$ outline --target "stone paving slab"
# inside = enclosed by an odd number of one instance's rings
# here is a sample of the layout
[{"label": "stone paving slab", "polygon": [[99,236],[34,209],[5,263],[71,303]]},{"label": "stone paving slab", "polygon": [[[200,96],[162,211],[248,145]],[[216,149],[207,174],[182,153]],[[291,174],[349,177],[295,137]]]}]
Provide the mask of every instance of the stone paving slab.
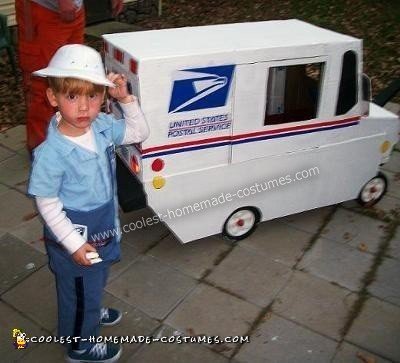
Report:
[{"label": "stone paving slab", "polygon": [[400,183],[399,172],[395,173],[390,171],[385,170],[384,173],[388,179],[388,185],[387,194],[394,197],[399,198],[400,198]]},{"label": "stone paving slab", "polygon": [[284,289],[278,295],[273,305],[273,311],[282,316],[290,320],[294,321],[319,333],[335,339],[340,339],[340,332],[344,325],[349,312],[357,298],[356,294],[318,278],[308,274],[300,272],[296,272],[292,279]]},{"label": "stone paving slab", "polygon": [[43,225],[41,221],[40,217],[37,216],[27,221],[20,224],[16,227],[14,229],[10,230],[10,234],[25,242],[27,244],[43,254],[46,254],[46,250],[44,245],[43,236]]},{"label": "stone paving slab", "polygon": [[8,234],[5,234],[0,237],[0,293],[2,294],[7,290],[21,282],[21,281],[41,267],[46,264],[46,257],[32,248],[28,246],[20,240]]},{"label": "stone paving slab", "polygon": [[52,343],[50,344],[35,344],[38,346],[33,350],[31,350],[30,347],[26,349],[26,355],[21,359],[17,362],[26,363],[46,363],[65,362],[65,357],[66,351],[64,347],[60,344],[56,343]]},{"label": "stone paving slab", "polygon": [[25,157],[26,160],[30,161],[31,157],[31,155],[27,148],[26,147],[16,150],[16,153],[20,155]]},{"label": "stone paving slab", "polygon": [[9,304],[13,306],[36,323],[49,331],[53,331],[56,329],[57,321],[57,304],[55,283],[53,275],[46,265],[39,269],[39,270],[32,274],[9,291],[2,295],[2,299]]},{"label": "stone paving slab", "polygon": [[382,166],[382,170],[385,171],[390,171],[396,173],[400,171],[400,152],[396,151],[392,152],[392,153],[388,162]]},{"label": "stone paving slab", "polygon": [[312,237],[312,234],[292,227],[278,220],[274,221],[270,221],[260,224],[255,232],[250,236],[239,243],[242,245],[251,248],[257,252],[276,262],[283,263],[290,267],[294,265],[301,256],[305,248],[309,243]]},{"label": "stone paving slab", "polygon": [[14,188],[21,192],[22,194],[27,195],[28,189],[29,180],[24,180],[26,181],[19,182],[14,185]]},{"label": "stone paving slab", "polygon": [[21,125],[14,127],[0,133],[0,145],[5,146],[5,147],[15,151],[26,148],[26,129],[25,125]]},{"label": "stone paving slab", "polygon": [[[146,363],[150,362],[155,363],[203,363],[207,362],[218,363],[228,363],[228,359],[221,355],[200,344],[182,344],[172,343],[170,344],[154,343],[150,345],[145,345],[135,354],[125,362],[140,363]],[[156,337],[171,337],[176,335],[177,331],[169,326],[163,325],[155,334]]]},{"label": "stone paving slab", "polygon": [[9,187],[5,185],[0,183],[0,195],[2,195],[2,194],[7,192],[11,189]]},{"label": "stone paving slab", "polygon": [[36,214],[32,200],[31,200],[22,194],[14,190],[10,190],[2,194],[0,200],[0,211],[2,211],[1,215],[0,224],[0,229],[7,230],[9,231],[15,229],[15,227],[24,222],[28,219],[34,214]]},{"label": "stone paving slab", "polygon": [[26,181],[29,177],[30,164],[29,160],[19,154],[15,154],[17,155],[12,156],[5,160],[0,163],[1,174],[0,175],[0,182],[11,186],[15,186],[18,182],[19,183]]},{"label": "stone paving slab", "polygon": [[[238,335],[245,336],[261,311],[257,306],[209,286],[201,283],[166,319],[165,323],[177,329],[187,335],[202,335],[213,336],[217,335],[221,337],[234,336]],[[221,353],[230,356],[235,345],[235,343],[226,344],[226,349]]]},{"label": "stone paving slab", "polygon": [[400,228],[397,228],[396,232],[392,240],[390,241],[389,248],[387,252],[388,255],[398,260],[400,260]]},{"label": "stone paving slab", "polygon": [[15,153],[4,147],[0,146],[0,162],[1,162],[14,155],[15,155]]},{"label": "stone paving slab", "polygon": [[196,286],[197,282],[190,277],[181,273],[180,272],[149,256],[142,256],[136,261],[125,271],[112,281],[105,289],[115,296],[140,309],[151,317],[158,319],[162,319]]},{"label": "stone paving slab", "polygon": [[393,212],[396,211],[400,211],[400,199],[387,194],[372,208],[380,214],[389,218],[393,219]]},{"label": "stone paving slab", "polygon": [[122,240],[126,243],[131,245],[139,253],[143,253],[169,234],[170,233],[167,227],[161,222],[150,225],[146,221],[147,218],[151,218],[155,215],[149,208],[139,210],[128,213],[120,213],[121,227],[122,229],[126,225],[125,230],[130,232],[122,234]]},{"label": "stone paving slab", "polygon": [[332,218],[321,233],[322,237],[357,248],[361,249],[366,252],[376,253],[378,250],[380,242],[384,236],[386,223],[380,221],[354,212],[339,208],[335,213]]},{"label": "stone paving slab", "polygon": [[264,308],[269,305],[277,294],[285,285],[292,274],[292,270],[288,267],[282,264],[270,261],[263,255],[259,254],[253,250],[248,249],[239,245],[233,249],[231,253],[218,265],[210,275],[206,277],[207,281],[235,294],[240,296],[245,300]]},{"label": "stone paving slab", "polygon": [[378,268],[378,270],[375,279],[372,284],[368,287],[368,291],[375,296],[399,306],[400,308],[400,261],[393,259],[389,258],[385,258],[382,263]]},{"label": "stone paving slab", "polygon": [[339,349],[338,349],[332,362],[333,363],[390,363],[390,361],[383,358],[365,350],[357,347],[353,345],[346,342],[343,342]]},{"label": "stone paving slab", "polygon": [[34,352],[39,346],[39,344],[31,344],[26,349],[20,350],[15,349],[13,345],[12,333],[13,329],[19,329],[27,334],[27,336],[36,336],[47,335],[49,334],[35,324],[30,320],[25,317],[13,308],[9,306],[2,301],[0,301],[0,356],[2,362],[15,362],[17,361],[28,362],[32,361],[23,359],[29,352]]},{"label": "stone paving slab", "polygon": [[[106,293],[103,302],[103,306],[119,309],[123,314],[121,322],[115,326],[111,327],[102,327],[99,335],[106,336],[150,336],[157,328],[159,324],[156,320],[152,319],[144,313],[123,301],[108,293]],[[132,356],[141,346],[138,342],[131,344],[123,344],[123,352],[119,362],[129,362]]]},{"label": "stone paving slab", "polygon": [[251,343],[243,345],[239,352],[235,357],[235,362],[252,363],[274,363],[313,362],[317,363],[330,361],[334,354],[337,343],[334,341],[309,330],[299,325],[277,316],[275,314],[271,314],[270,318],[262,323],[251,336]]},{"label": "stone paving slab", "polygon": [[360,314],[353,323],[350,330],[346,336],[345,340],[356,345],[381,356],[385,358],[396,362],[400,361],[400,346],[399,342],[400,330],[400,309],[399,307],[375,298],[369,298],[365,304]]},{"label": "stone paving slab", "polygon": [[299,229],[310,233],[314,234],[318,231],[322,224],[325,219],[331,213],[334,208],[332,205],[327,207],[319,208],[292,215],[278,219],[282,222],[286,223]]},{"label": "stone paving slab", "polygon": [[222,241],[222,240],[210,237],[184,244],[180,243],[171,233],[152,249],[147,253],[152,256],[153,256],[174,268],[176,268],[184,273],[197,279],[200,279],[206,271],[214,268],[214,262],[218,259],[220,255],[226,252],[231,247]]},{"label": "stone paving slab", "polygon": [[362,207],[354,200],[341,203],[341,205],[345,208],[357,210],[361,213],[372,213],[376,215],[380,219],[387,218],[394,219],[393,212],[400,211],[400,199],[389,195],[385,194],[383,198],[375,205],[371,207],[367,208],[366,207]]},{"label": "stone paving slab", "polygon": [[305,255],[298,265],[298,268],[328,281],[336,283],[353,291],[358,291],[362,286],[362,279],[371,267],[373,260],[373,256],[368,253],[360,251],[352,247],[328,240],[320,237],[313,246]]},{"label": "stone paving slab", "polygon": [[120,275],[123,272],[136,261],[139,257],[139,255],[136,249],[135,249],[130,245],[122,241],[121,242],[121,260],[118,262],[113,264],[111,267],[108,281],[110,282]]}]

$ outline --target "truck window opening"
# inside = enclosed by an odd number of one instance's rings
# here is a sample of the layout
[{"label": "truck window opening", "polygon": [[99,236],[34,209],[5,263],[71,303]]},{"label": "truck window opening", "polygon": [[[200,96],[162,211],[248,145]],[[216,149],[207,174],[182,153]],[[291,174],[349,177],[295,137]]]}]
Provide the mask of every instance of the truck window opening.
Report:
[{"label": "truck window opening", "polygon": [[267,90],[267,99],[264,125],[269,125],[307,120],[316,118],[320,95],[321,81],[321,76],[323,72],[324,63],[312,63],[306,64],[272,67],[269,70]]},{"label": "truck window opening", "polygon": [[357,57],[355,51],[346,51],[343,56],[341,78],[339,88],[339,92],[337,104],[336,109],[336,115],[340,115],[344,114],[350,110],[357,102]]}]

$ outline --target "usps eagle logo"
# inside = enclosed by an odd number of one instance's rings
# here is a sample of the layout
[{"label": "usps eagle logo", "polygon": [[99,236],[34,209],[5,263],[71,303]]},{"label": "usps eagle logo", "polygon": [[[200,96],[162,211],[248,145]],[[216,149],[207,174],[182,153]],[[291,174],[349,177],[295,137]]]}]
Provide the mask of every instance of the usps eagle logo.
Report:
[{"label": "usps eagle logo", "polygon": [[225,105],[228,97],[234,69],[235,65],[220,66],[179,70],[174,78],[174,80],[169,108],[169,113],[173,113],[220,107]]}]

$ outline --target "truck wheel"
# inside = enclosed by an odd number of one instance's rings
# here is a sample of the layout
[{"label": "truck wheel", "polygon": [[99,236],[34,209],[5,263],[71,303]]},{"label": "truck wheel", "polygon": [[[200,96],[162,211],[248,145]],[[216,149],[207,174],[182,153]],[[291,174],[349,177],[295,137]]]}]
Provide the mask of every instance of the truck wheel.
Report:
[{"label": "truck wheel", "polygon": [[249,236],[255,229],[260,218],[259,213],[255,208],[249,207],[244,207],[236,210],[228,217],[224,224],[223,229],[223,236],[231,240],[241,240]]},{"label": "truck wheel", "polygon": [[371,206],[377,203],[383,196],[386,192],[388,183],[386,176],[382,173],[380,171],[377,175],[366,183],[361,190],[357,200],[360,205],[365,206]]}]

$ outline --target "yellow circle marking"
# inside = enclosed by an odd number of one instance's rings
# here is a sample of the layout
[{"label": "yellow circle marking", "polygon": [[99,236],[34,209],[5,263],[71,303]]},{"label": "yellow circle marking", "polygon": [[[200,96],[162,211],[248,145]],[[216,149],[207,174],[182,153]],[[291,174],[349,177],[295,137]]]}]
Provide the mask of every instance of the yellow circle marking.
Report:
[{"label": "yellow circle marking", "polygon": [[386,140],[386,141],[383,142],[380,147],[380,150],[382,154],[386,153],[390,148],[391,144],[390,142]]},{"label": "yellow circle marking", "polygon": [[161,176],[155,176],[153,179],[153,187],[156,189],[160,189],[165,186],[166,180]]}]

